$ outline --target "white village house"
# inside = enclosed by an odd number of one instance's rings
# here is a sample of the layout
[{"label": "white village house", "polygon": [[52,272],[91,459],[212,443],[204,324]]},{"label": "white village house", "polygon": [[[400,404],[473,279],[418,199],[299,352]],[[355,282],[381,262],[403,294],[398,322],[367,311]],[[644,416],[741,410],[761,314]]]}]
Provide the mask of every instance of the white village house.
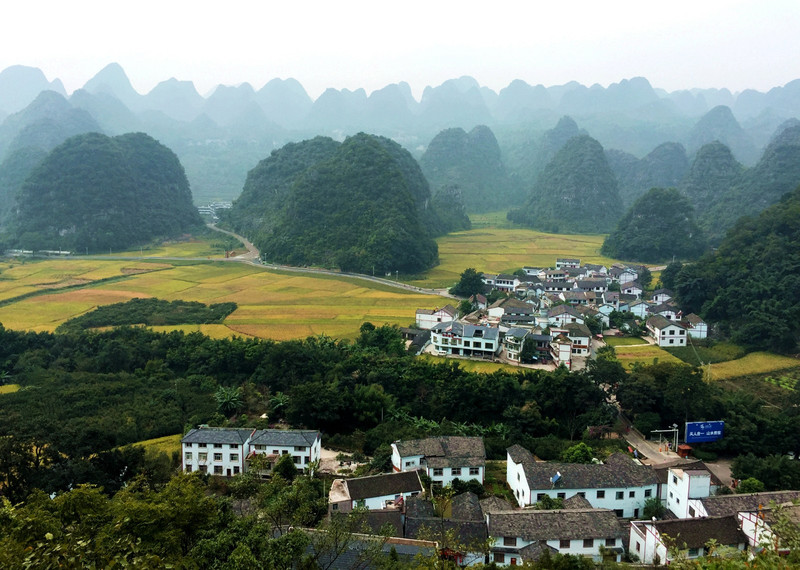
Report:
[{"label": "white village house", "polygon": [[621,453],[612,454],[604,464],[578,464],[547,462],[536,462],[529,451],[517,444],[507,449],[507,481],[519,505],[524,506],[535,504],[545,496],[568,499],[576,495],[583,497],[596,509],[610,509],[619,517],[638,518],[648,498],[658,496],[658,482],[653,469]]},{"label": "white village house", "polygon": [[655,339],[656,343],[659,347],[673,347],[686,346],[687,342],[687,338],[686,329],[679,323],[671,321],[660,315],[655,315],[647,319],[646,326],[651,336]]},{"label": "white village house", "polygon": [[264,454],[270,457],[273,464],[281,455],[291,455],[296,468],[303,470],[320,460],[321,438],[319,431],[307,430],[261,430],[249,428],[227,428],[202,426],[191,430],[182,439],[182,469],[187,472],[198,471],[230,477],[248,470],[250,458],[255,454]]},{"label": "white village house", "polygon": [[486,455],[482,437],[448,436],[441,436],[414,440],[398,441],[391,444],[392,452],[392,467],[395,472],[409,471],[423,469],[431,479],[434,486],[446,486],[456,479],[463,481],[475,480],[484,483]]},{"label": "white village house", "polygon": [[439,323],[454,320],[457,316],[458,312],[452,305],[447,305],[441,308],[436,308],[432,310],[428,309],[417,309],[415,316],[416,326],[421,329],[429,330]]},{"label": "white village house", "polygon": [[356,508],[365,508],[371,510],[379,510],[399,508],[411,497],[418,495],[424,490],[417,470],[408,472],[394,473],[347,479],[334,479],[329,494],[329,512],[350,512]]}]

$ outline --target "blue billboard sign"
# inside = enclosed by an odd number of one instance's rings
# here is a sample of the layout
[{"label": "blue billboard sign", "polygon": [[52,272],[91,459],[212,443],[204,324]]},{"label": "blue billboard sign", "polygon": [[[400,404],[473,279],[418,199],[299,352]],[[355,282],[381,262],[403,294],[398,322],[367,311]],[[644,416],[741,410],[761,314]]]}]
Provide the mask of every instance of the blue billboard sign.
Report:
[{"label": "blue billboard sign", "polygon": [[686,422],[685,433],[685,439],[686,443],[696,443],[717,441],[723,437],[724,425],[724,421],[710,421],[706,422]]}]

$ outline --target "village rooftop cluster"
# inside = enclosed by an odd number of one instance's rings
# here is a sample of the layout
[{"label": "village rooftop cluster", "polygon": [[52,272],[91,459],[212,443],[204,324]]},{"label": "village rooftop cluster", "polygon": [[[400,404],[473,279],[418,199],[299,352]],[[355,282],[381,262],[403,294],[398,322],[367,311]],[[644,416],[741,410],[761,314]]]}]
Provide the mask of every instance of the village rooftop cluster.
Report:
[{"label": "village rooftop cluster", "polygon": [[[713,541],[722,547],[754,553],[780,538],[774,526],[777,505],[794,518],[800,515],[800,490],[730,495],[717,495],[723,484],[702,461],[680,458],[652,467],[627,454],[614,453],[605,460],[587,464],[546,462],[537,459],[530,451],[516,444],[507,449],[506,480],[516,505],[496,496],[481,499],[470,491],[451,497],[446,516],[431,500],[431,494],[458,481],[485,483],[486,455],[482,437],[442,436],[392,443],[391,473],[334,480],[329,492],[329,516],[361,510],[372,530],[391,528],[392,539],[401,539],[407,551],[430,552],[432,540],[438,547],[451,530],[460,539],[460,547],[447,554],[461,565],[493,562],[499,565],[516,565],[539,559],[545,552],[585,556],[595,560],[621,560],[625,554],[646,564],[667,563],[676,555],[669,545],[679,536],[684,557],[694,558],[709,554],[706,545]],[[302,472],[320,464],[320,433],[313,431],[203,427],[190,431],[182,440],[183,469],[232,476],[255,468],[266,478],[280,457],[287,454]],[[663,520],[644,519],[645,503],[656,498],[667,510]],[[553,508],[541,508],[542,501],[549,501]]]},{"label": "village rooftop cluster", "polygon": [[[553,367],[582,368],[587,360],[594,357],[596,349],[603,345],[603,335],[623,334],[619,329],[610,329],[610,316],[613,312],[628,313],[645,325],[650,342],[661,347],[686,347],[689,338],[705,339],[709,328],[700,317],[692,313],[684,315],[675,302],[673,293],[666,289],[657,289],[645,300],[645,290],[638,280],[645,268],[641,266],[582,264],[579,259],[558,258],[554,268],[522,267],[523,276],[516,274],[483,274],[484,294],[476,294],[469,299],[476,310],[459,318],[458,310],[451,305],[433,309],[417,309],[415,324],[418,330],[404,329],[407,335],[414,338],[422,329],[422,341],[416,340],[423,350],[442,356],[455,356],[484,359],[519,364],[526,341],[536,348],[532,362]],[[602,334],[593,334],[586,324],[590,319],[599,324]],[[490,304],[486,298],[494,291],[507,295]]]}]

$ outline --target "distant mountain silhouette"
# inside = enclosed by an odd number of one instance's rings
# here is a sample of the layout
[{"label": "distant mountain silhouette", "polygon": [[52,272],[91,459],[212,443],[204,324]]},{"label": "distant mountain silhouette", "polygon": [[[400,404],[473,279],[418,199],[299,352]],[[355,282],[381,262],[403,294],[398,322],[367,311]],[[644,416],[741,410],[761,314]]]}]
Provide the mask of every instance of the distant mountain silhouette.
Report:
[{"label": "distant mountain silhouette", "polygon": [[690,133],[687,146],[689,154],[693,155],[701,146],[714,141],[719,141],[727,145],[739,161],[747,165],[751,165],[758,159],[758,152],[754,144],[742,128],[728,106],[717,106],[704,115],[696,124]]},{"label": "distant mountain silhouette", "polygon": [[123,68],[117,63],[110,63],[88,81],[86,83],[83,88],[86,92],[97,95],[102,94],[109,95],[120,101],[123,104],[131,111],[138,111],[142,109],[143,97],[133,87]]},{"label": "distant mountain silhouette", "polygon": [[270,120],[275,123],[285,128],[292,128],[298,126],[310,112],[313,102],[301,84],[296,80],[291,78],[284,80],[275,78],[270,81],[256,93],[255,99]]},{"label": "distant mountain silhouette", "polygon": [[610,151],[606,153],[610,165],[618,180],[620,196],[626,206],[632,205],[638,198],[652,188],[656,187],[665,188],[677,186],[686,174],[689,168],[689,164],[684,147],[680,143],[668,142],[660,145],[639,161],[635,156],[619,151]]},{"label": "distant mountain silhouette", "polygon": [[53,91],[65,97],[66,93],[59,78],[49,83],[41,69],[19,65],[15,65],[0,71],[0,110],[9,115],[23,109],[36,99],[39,94],[44,91]]},{"label": "distant mountain silhouette", "polygon": [[172,78],[156,85],[143,99],[142,107],[147,110],[159,111],[172,118],[183,121],[189,121],[193,119],[199,114],[205,103],[205,99],[199,95],[191,81],[182,81]]}]

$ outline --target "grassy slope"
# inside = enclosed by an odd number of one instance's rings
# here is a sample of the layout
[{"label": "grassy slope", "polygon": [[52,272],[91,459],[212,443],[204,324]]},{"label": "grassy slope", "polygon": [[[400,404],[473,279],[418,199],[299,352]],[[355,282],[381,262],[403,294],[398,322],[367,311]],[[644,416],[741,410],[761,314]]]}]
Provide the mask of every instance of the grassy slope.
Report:
[{"label": "grassy slope", "polygon": [[182,435],[180,434],[176,434],[138,442],[131,445],[142,447],[147,451],[151,450],[157,452],[163,452],[170,456],[175,452],[180,452]]},{"label": "grassy slope", "polygon": [[7,384],[9,385],[4,385],[0,386],[0,395],[5,394],[13,393],[19,390],[20,386],[17,384]]}]

